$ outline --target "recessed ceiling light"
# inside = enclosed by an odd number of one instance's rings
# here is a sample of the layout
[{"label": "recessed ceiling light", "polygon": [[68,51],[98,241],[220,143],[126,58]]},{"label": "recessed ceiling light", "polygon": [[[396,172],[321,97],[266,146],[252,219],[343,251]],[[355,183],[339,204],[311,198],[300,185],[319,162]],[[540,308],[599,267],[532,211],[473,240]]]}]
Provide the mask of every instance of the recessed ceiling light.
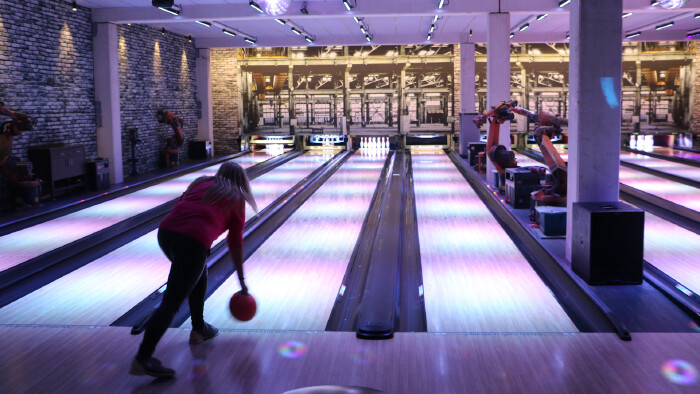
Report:
[{"label": "recessed ceiling light", "polygon": [[629,38],[637,37],[635,36],[640,36],[641,34],[641,32],[635,32],[633,33],[628,34],[627,33],[626,38],[630,39]]},{"label": "recessed ceiling light", "polygon": [[623,13],[622,18],[626,18],[632,15],[632,13],[630,12],[626,13]]},{"label": "recessed ceiling light", "polygon": [[664,29],[670,27],[674,25],[674,22],[672,21],[670,22],[659,25],[656,26],[655,29],[658,30]]},{"label": "recessed ceiling light", "polygon": [[547,17],[549,15],[547,14],[542,14],[537,16],[536,20],[539,21]]},{"label": "recessed ceiling light", "polygon": [[200,24],[207,27],[211,27],[212,24],[210,22],[202,21],[196,21],[196,23]]}]

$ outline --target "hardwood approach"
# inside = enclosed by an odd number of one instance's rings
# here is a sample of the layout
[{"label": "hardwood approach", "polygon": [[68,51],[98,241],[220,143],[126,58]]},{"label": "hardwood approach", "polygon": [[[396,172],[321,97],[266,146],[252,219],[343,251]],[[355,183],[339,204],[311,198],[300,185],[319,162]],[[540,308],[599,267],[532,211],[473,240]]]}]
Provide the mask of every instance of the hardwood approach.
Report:
[{"label": "hardwood approach", "polygon": [[351,332],[285,331],[256,332],[225,330],[210,342],[195,346],[187,345],[189,329],[168,329],[154,355],[178,372],[175,379],[164,380],[128,375],[127,370],[141,336],[129,336],[129,329],[120,327],[88,327],[0,326],[0,346],[3,350],[0,372],[0,393],[159,393],[168,392],[270,394],[317,385],[341,385],[365,387],[392,393],[697,393],[700,386],[698,372],[700,365],[700,335],[691,333],[640,333],[630,342],[621,341],[613,334],[518,333],[502,334],[427,333],[396,333],[394,339],[386,341],[359,340]]}]

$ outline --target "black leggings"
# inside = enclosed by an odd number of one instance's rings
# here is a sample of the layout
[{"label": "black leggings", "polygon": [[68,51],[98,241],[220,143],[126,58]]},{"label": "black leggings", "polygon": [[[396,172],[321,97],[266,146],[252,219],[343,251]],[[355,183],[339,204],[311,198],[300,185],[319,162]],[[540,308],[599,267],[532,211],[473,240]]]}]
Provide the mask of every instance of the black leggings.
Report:
[{"label": "black leggings", "polygon": [[209,251],[203,244],[193,238],[183,234],[165,230],[158,230],[158,241],[162,250],[171,262],[171,268],[161,304],[150,318],[145,331],[143,340],[136,355],[138,359],[147,359],[151,357],[158,342],[169,326],[184,300],[187,296],[194,330],[204,327],[203,310],[207,285],[207,276],[206,259]]}]

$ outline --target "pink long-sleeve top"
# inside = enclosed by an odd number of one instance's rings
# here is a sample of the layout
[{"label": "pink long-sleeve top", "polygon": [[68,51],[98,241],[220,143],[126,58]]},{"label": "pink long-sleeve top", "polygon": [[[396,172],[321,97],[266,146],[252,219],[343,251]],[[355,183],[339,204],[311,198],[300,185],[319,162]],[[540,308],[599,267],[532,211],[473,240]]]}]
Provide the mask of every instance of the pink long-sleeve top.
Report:
[{"label": "pink long-sleeve top", "polygon": [[222,200],[212,205],[202,203],[202,198],[209,187],[213,184],[213,179],[197,185],[187,193],[182,195],[172,210],[161,222],[159,228],[187,235],[201,242],[208,249],[212,244],[224,231],[228,230],[227,242],[230,249],[242,248],[243,238],[243,230],[245,222],[245,212],[244,201],[241,197],[237,197],[238,201],[229,205],[227,201]]}]

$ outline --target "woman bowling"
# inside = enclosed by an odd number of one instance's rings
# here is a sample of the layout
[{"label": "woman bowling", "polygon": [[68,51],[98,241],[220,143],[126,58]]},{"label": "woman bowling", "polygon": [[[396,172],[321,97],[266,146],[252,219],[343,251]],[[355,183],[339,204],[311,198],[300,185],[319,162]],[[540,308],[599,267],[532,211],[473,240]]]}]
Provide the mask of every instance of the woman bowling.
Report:
[{"label": "woman bowling", "polygon": [[193,328],[189,340],[189,344],[199,344],[218,335],[219,330],[203,320],[203,310],[207,285],[207,272],[206,261],[212,242],[228,229],[227,242],[243,293],[248,293],[244,282],[242,240],[245,217],[245,201],[257,212],[257,205],[251,192],[248,178],[244,169],[235,162],[223,163],[215,176],[201,176],[191,183],[170,212],[160,224],[158,232],[159,246],[171,262],[171,268],[162,301],[148,322],[143,340],[131,365],[130,373],[136,375],[148,375],[158,377],[168,377],[176,374],[173,369],[162,366],[161,362],[152,356],[158,342],[167,329],[184,300],[188,299]]}]

